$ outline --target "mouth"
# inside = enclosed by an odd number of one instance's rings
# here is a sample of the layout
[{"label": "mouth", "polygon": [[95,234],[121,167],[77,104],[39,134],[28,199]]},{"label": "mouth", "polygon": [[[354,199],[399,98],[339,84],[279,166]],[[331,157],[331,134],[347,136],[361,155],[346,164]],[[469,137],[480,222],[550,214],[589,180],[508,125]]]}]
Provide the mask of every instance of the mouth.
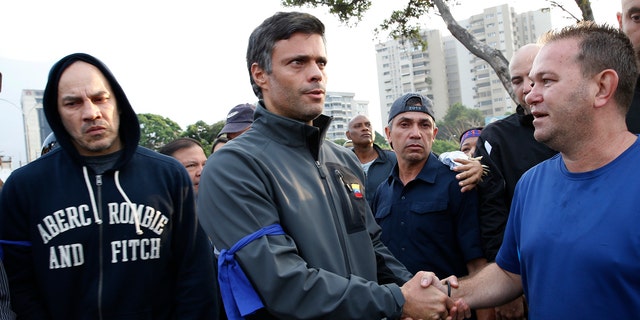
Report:
[{"label": "mouth", "polygon": [[534,118],[532,122],[533,126],[535,127],[540,126],[546,117],[548,117],[548,114],[539,112],[532,112],[533,118]]},{"label": "mouth", "polygon": [[86,134],[95,135],[104,133],[106,130],[106,128],[101,126],[92,126],[85,131]]},{"label": "mouth", "polygon": [[306,90],[305,94],[315,99],[320,99],[324,98],[325,92],[323,89],[315,89],[307,91]]}]

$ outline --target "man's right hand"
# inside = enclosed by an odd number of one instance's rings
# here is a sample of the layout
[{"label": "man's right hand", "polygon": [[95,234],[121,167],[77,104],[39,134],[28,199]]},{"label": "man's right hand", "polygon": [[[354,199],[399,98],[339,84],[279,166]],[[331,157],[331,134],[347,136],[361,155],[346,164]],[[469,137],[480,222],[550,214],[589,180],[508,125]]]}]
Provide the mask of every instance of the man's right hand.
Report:
[{"label": "man's right hand", "polygon": [[[420,271],[414,277],[404,284],[401,288],[405,301],[402,312],[402,318],[423,319],[446,319],[448,315],[448,310],[454,306],[453,301],[441,289],[442,285],[437,277],[433,273]],[[424,282],[431,281],[428,283]]]}]

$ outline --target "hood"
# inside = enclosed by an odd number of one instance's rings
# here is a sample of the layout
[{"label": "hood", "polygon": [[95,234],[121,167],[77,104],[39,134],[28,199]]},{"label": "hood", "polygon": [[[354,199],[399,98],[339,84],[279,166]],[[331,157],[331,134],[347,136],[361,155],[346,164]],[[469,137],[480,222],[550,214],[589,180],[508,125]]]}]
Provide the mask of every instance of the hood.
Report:
[{"label": "hood", "polygon": [[82,158],[73,144],[70,136],[63,126],[58,110],[57,102],[58,96],[58,86],[61,75],[73,62],[82,61],[88,63],[98,68],[107,80],[110,85],[117,102],[117,107],[120,119],[119,135],[123,145],[123,154],[114,167],[119,168],[132,157],[138,145],[140,137],[140,125],[136,114],[130,104],[123,90],[109,69],[98,59],[90,55],[83,53],[74,53],[63,58],[53,65],[49,73],[47,84],[44,91],[43,102],[43,107],[46,118],[51,128],[57,139],[59,145],[77,161],[82,164]]}]

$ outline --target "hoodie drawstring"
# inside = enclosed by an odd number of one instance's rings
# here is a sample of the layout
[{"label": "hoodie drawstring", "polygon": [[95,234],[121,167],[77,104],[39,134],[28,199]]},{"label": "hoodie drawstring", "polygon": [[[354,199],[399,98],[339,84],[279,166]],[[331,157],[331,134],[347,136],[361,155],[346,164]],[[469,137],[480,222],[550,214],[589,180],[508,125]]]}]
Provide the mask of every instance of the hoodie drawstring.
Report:
[{"label": "hoodie drawstring", "polygon": [[89,177],[86,166],[83,166],[83,172],[86,185],[88,190],[94,215],[95,222],[98,224],[102,224],[102,221],[99,216],[94,194],[93,189],[90,182]]},{"label": "hoodie drawstring", "polygon": [[[136,234],[140,235],[143,234],[140,225],[140,217],[138,214],[136,206],[133,204],[125,193],[120,184],[119,177],[119,171],[115,171],[115,180],[116,186],[119,192],[128,204],[130,206],[134,219],[136,230]],[[95,199],[95,196],[89,178],[88,172],[86,166],[83,166],[83,172],[86,185],[89,192],[90,198],[95,220],[97,224],[102,224],[102,221],[99,216]]]},{"label": "hoodie drawstring", "polygon": [[115,180],[116,186],[118,190],[125,200],[129,205],[132,211],[133,217],[134,215],[134,219],[136,230],[136,234],[140,235],[144,233],[143,232],[140,227],[140,217],[138,214],[136,206],[133,204],[125,193],[120,184],[119,177],[119,172],[118,169],[115,173]]}]

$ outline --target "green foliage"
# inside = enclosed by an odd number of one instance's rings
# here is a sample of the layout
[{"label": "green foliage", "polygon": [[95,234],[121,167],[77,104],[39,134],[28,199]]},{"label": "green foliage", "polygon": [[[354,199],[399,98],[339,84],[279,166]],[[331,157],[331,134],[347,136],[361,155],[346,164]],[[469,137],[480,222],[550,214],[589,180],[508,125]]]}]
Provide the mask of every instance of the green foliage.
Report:
[{"label": "green foliage", "polygon": [[151,149],[156,150],[165,144],[179,137],[182,132],[182,130],[178,124],[170,119],[154,114],[138,114],[138,120],[139,118],[141,132],[140,145]]},{"label": "green foliage", "polygon": [[348,23],[353,18],[357,19],[358,22],[362,20],[363,14],[371,7],[371,0],[283,0],[281,3],[285,6],[295,6],[300,7],[304,6],[311,7],[327,6],[331,14],[337,15],[341,22]]},{"label": "green foliage", "polygon": [[333,142],[341,146],[344,145],[344,144],[347,140],[343,138],[341,138],[333,140]]},{"label": "green foliage", "polygon": [[184,137],[189,137],[198,140],[202,144],[204,149],[207,156],[210,154],[212,143],[215,139],[221,130],[225,123],[224,121],[219,121],[211,125],[209,125],[203,121],[199,120],[194,124],[189,125],[185,131],[181,136]]},{"label": "green foliage", "polygon": [[440,140],[436,139],[432,147],[432,151],[436,154],[439,155],[445,152],[459,150],[459,144],[457,141],[453,140]]},{"label": "green foliage", "polygon": [[380,147],[381,149],[390,150],[391,150],[391,148],[386,139],[384,136],[376,131],[375,134],[375,136],[374,143]]},{"label": "green foliage", "polygon": [[460,134],[470,128],[484,126],[484,118],[479,110],[466,108],[465,106],[459,103],[453,104],[455,105],[450,106],[443,120],[438,122],[437,124],[439,131],[437,137],[440,140],[454,140],[457,144]]}]

